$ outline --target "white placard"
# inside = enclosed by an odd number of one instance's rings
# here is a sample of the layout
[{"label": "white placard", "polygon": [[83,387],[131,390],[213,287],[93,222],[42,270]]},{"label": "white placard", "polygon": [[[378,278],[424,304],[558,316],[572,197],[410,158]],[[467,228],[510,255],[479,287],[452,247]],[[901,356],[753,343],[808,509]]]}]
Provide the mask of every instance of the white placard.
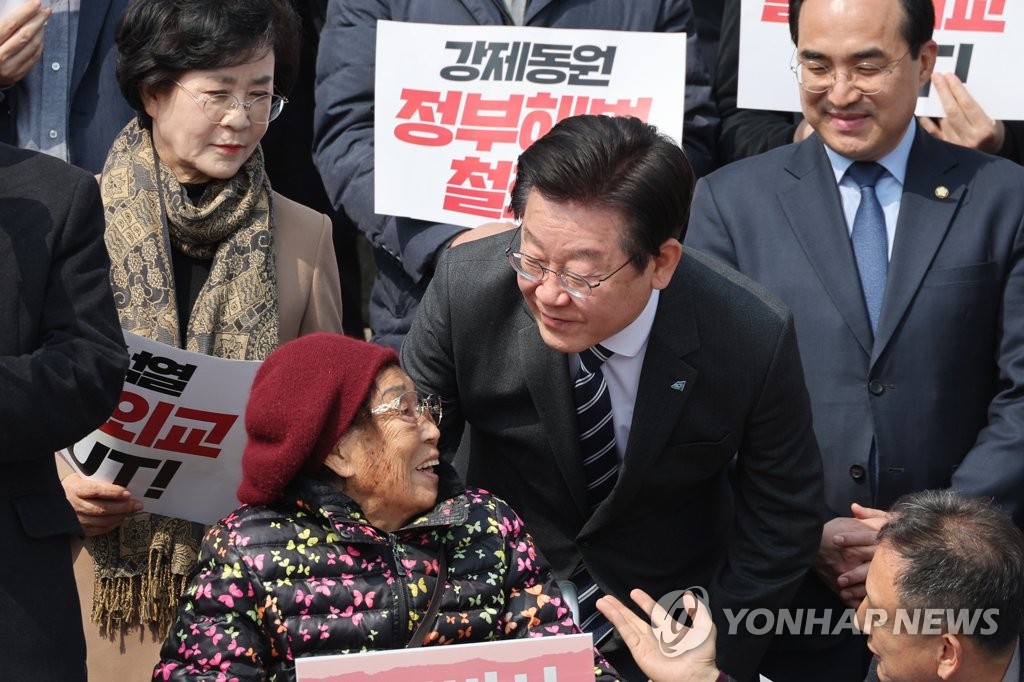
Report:
[{"label": "white placard", "polygon": [[591,634],[580,634],[422,647],[355,654],[296,658],[297,682],[431,682],[476,680],[480,682],[526,680],[541,682],[594,682],[594,661]]},{"label": "white placard", "polygon": [[[1009,0],[934,0],[938,25],[933,38],[940,46],[935,71],[957,73],[970,92],[989,116],[1001,120],[1024,120],[1024,70],[1020,69],[1020,47],[1024,42],[1024,2]],[[800,111],[799,87],[791,69],[795,56],[788,25],[788,0],[741,0],[739,73],[737,103],[742,108]],[[927,116],[944,116],[941,101],[929,85],[927,95],[919,98],[917,114]]]},{"label": "white placard", "polygon": [[678,142],[682,140],[686,62],[686,34],[499,26],[457,26],[380,21],[377,27],[375,118],[375,211],[380,214],[403,216],[470,227],[504,218],[517,155],[564,117],[583,113],[633,115],[651,123]]},{"label": "white placard", "polygon": [[245,446],[244,411],[254,376],[261,363],[257,361],[230,360],[189,352],[124,332],[131,360],[119,403],[106,423],[76,445],[60,452],[72,467],[83,476],[125,486],[145,505],[144,511],[206,524],[213,524],[239,506],[235,494],[241,479],[241,456]]}]

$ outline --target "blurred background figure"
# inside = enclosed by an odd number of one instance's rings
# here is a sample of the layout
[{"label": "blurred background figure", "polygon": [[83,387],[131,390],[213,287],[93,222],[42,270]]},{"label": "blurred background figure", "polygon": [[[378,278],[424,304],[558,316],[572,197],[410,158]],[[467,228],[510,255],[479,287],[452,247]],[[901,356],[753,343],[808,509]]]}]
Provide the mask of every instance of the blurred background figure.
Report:
[{"label": "blurred background figure", "polygon": [[38,0],[29,0],[0,20],[0,53],[4,54],[0,71],[0,140],[19,147],[42,151],[94,173],[101,171],[112,141],[134,113],[120,93],[115,75],[115,27],[129,0],[47,0],[44,5]]},{"label": "blurred background figure", "polygon": [[[111,259],[111,280],[122,328],[176,347],[224,358],[263,360],[279,343],[315,331],[341,332],[340,289],[329,218],[274,193],[267,178],[259,142],[281,110],[295,74],[299,41],[299,20],[286,0],[144,0],[130,5],[117,29],[118,79],[123,94],[138,114],[113,141],[100,182],[107,223],[105,242]],[[62,481],[89,539],[76,561],[76,575],[85,610],[90,671],[94,679],[148,679],[197,553],[204,529],[201,525],[143,513],[141,504],[119,486],[86,480],[73,473]]]}]

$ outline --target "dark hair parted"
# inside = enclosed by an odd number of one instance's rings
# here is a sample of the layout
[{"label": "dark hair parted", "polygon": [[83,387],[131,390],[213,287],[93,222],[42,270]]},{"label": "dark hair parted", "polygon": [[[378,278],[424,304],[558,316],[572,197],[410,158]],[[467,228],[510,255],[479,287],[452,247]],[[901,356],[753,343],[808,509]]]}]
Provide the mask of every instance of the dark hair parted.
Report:
[{"label": "dark hair parted", "polygon": [[619,212],[627,221],[620,248],[633,258],[634,267],[642,269],[658,251],[666,239],[684,237],[693,192],[694,173],[682,149],[670,138],[658,132],[656,128],[636,118],[581,115],[564,119],[520,155],[516,180],[511,195],[511,210],[516,219],[522,219],[529,194],[535,190],[548,201],[606,207]]},{"label": "dark hair parted", "polygon": [[1024,536],[1010,518],[990,503],[949,490],[932,490],[907,495],[899,499],[891,510],[893,517],[879,532],[878,543],[887,545],[907,562],[904,570],[898,575],[896,590],[905,608],[938,609],[945,613],[983,613],[987,610],[998,610],[992,620],[997,626],[994,632],[985,634],[986,621],[980,618],[972,635],[979,644],[992,653],[1004,651],[1018,639],[1024,620]]},{"label": "dark hair parted", "polygon": [[258,60],[270,52],[275,56],[275,90],[286,95],[295,81],[298,67],[301,25],[288,0],[133,0],[118,23],[116,34],[118,52],[116,73],[121,91],[131,107],[137,111],[144,126],[148,128],[152,123],[143,106],[142,93],[145,87],[155,91],[168,88],[186,71],[236,66]]},{"label": "dark hair parted", "polygon": [[[904,16],[903,22],[900,28],[902,35],[908,46],[911,56],[915,59],[919,56],[921,47],[932,39],[935,22],[935,16],[933,0],[891,0],[902,5]],[[805,0],[790,0],[789,7],[789,25],[791,37],[794,45],[798,44],[798,25],[800,11]]]}]

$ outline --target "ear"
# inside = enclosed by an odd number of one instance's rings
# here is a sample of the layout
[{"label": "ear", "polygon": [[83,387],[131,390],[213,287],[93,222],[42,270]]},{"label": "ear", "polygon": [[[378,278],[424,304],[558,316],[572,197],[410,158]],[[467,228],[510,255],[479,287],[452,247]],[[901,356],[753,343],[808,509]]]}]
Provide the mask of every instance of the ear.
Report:
[{"label": "ear", "polygon": [[357,429],[352,428],[346,432],[325,459],[324,466],[343,479],[348,479],[356,473],[357,466],[356,462],[359,456],[358,450],[362,447],[363,439],[356,435]]},{"label": "ear", "polygon": [[947,632],[940,636],[941,646],[938,653],[937,670],[937,675],[940,679],[947,680],[952,679],[955,673],[964,666],[965,643],[961,636]]},{"label": "ear", "polygon": [[155,119],[158,110],[157,101],[157,96],[153,87],[147,85],[142,88],[140,94],[140,98],[142,102],[144,110],[151,119]]},{"label": "ear", "polygon": [[659,254],[652,259],[654,270],[652,274],[652,288],[660,290],[665,289],[669,283],[681,258],[683,246],[676,238],[669,238],[659,247]]},{"label": "ear", "polygon": [[920,60],[919,87],[923,87],[925,84],[930,82],[931,75],[935,67],[937,55],[937,43],[932,40],[924,44],[921,48],[919,56]]}]

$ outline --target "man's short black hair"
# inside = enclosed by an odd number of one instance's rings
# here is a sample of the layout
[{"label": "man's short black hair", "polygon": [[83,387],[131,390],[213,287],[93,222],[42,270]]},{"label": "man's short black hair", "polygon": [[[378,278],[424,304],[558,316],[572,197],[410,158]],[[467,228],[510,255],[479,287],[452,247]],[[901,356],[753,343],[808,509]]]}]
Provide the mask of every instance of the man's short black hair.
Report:
[{"label": "man's short black hair", "polygon": [[[911,56],[915,59],[919,56],[922,46],[932,39],[935,22],[935,17],[933,0],[899,0],[904,10],[904,19],[901,29],[902,36],[908,45]],[[794,45],[798,44],[798,26],[799,16],[804,0],[790,0],[789,9],[789,25],[791,37]]]},{"label": "man's short black hair", "polygon": [[948,490],[931,490],[900,497],[892,509],[893,518],[879,532],[878,539],[906,561],[906,566],[898,576],[896,590],[904,607],[914,609],[930,609],[974,614],[996,609],[997,613],[992,619],[997,626],[993,633],[978,632],[986,625],[982,618],[971,636],[983,647],[993,653],[1002,652],[1017,642],[1024,624],[1024,536],[1010,518],[992,504]]},{"label": "man's short black hair", "polygon": [[619,212],[627,221],[621,245],[623,251],[632,257],[635,267],[643,269],[668,238],[684,238],[694,184],[694,173],[680,146],[653,126],[633,117],[614,117],[595,115],[582,115],[564,119],[521,154],[518,163],[517,178],[511,194],[511,209],[516,219],[522,219],[528,195],[535,190],[548,201],[603,207]]}]

